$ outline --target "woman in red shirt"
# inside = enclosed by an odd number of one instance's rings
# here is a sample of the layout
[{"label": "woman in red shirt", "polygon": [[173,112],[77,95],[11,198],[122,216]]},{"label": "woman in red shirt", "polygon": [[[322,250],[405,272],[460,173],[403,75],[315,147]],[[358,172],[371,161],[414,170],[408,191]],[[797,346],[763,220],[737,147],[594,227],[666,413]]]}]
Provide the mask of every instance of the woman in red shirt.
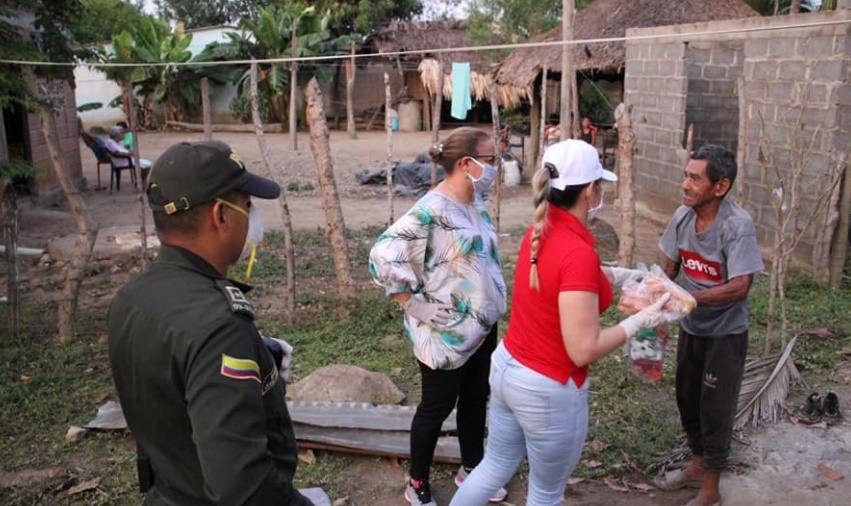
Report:
[{"label": "woman in red shirt", "polygon": [[489,412],[488,442],[484,459],[464,482],[451,502],[451,506],[484,506],[492,493],[509,481],[525,455],[529,460],[528,506],[560,505],[569,476],[580,457],[587,430],[588,365],[620,347],[641,328],[653,327],[665,321],[660,309],[667,297],[610,328],[600,329],[599,316],[612,302],[612,282],[619,284],[638,272],[629,269],[601,268],[587,224],[603,207],[602,181],[617,181],[615,174],[602,168],[596,149],[583,141],[567,140],[549,147],[533,180],[536,207],[535,222],[527,232],[520,249],[516,270],[510,322],[506,336],[493,354],[490,373],[491,397]]}]

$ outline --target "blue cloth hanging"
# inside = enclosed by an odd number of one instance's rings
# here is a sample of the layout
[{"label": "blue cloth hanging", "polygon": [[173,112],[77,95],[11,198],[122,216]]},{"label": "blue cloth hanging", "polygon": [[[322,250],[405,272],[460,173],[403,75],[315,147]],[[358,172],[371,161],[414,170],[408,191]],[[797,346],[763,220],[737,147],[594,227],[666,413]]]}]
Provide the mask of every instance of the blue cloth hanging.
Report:
[{"label": "blue cloth hanging", "polygon": [[470,63],[452,63],[452,90],[451,113],[451,117],[461,120],[465,120],[468,112],[472,107],[471,94],[471,70]]}]

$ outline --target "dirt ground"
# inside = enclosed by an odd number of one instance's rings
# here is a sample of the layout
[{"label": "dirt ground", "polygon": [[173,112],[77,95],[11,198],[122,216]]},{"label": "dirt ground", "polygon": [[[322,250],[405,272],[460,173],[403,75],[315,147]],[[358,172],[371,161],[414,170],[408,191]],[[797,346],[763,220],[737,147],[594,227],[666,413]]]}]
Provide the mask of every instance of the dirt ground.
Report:
[{"label": "dirt ground", "polygon": [[[725,477],[722,492],[727,506],[763,504],[784,505],[803,504],[846,505],[851,491],[851,424],[847,422],[832,428],[806,428],[786,422],[752,434],[748,446],[736,445],[736,457],[749,464],[742,473]],[[331,144],[336,179],[347,227],[356,228],[386,225],[389,216],[385,186],[360,186],[355,179],[355,173],[366,168],[377,168],[386,162],[386,134],[382,132],[360,133],[358,140],[350,140],[344,132],[332,132]],[[307,190],[288,191],[286,196],[295,229],[324,228],[325,220],[319,199],[314,167],[307,134],[301,133],[298,140],[299,152],[290,151],[290,136],[281,133],[267,136],[274,160],[273,176],[284,186],[313,187]],[[348,504],[403,505],[402,490],[405,469],[388,460],[363,457],[345,471],[351,475],[352,488]],[[139,204],[125,173],[122,190],[110,194],[108,189],[95,190],[97,179],[95,160],[90,151],[82,146],[84,174],[90,186],[84,197],[94,221],[102,228],[139,224]],[[567,504],[580,505],[680,505],[688,502],[694,492],[618,491],[603,482],[589,480],[571,486]],[[45,247],[50,239],[74,232],[73,221],[62,207],[47,209],[25,204],[21,210],[21,246]],[[532,219],[531,188],[527,184],[503,189],[500,216],[501,231],[515,239]],[[665,219],[641,207],[637,230],[637,261],[652,263],[658,261],[656,245]],[[201,133],[142,133],[139,137],[142,156],[154,160],[171,144],[185,140],[201,140]],[[264,172],[254,134],[216,134],[216,138],[227,141],[253,171]],[[394,135],[393,158],[407,162],[429,146],[429,133],[400,133]],[[434,494],[441,505],[448,503],[454,489],[449,468],[435,472]],[[281,229],[280,209],[276,203],[258,200],[267,229]],[[509,503],[516,505],[525,504],[525,484],[515,477],[509,485]],[[619,214],[613,205],[608,205],[601,218],[618,229]],[[851,373],[845,372],[845,383],[837,389],[840,399],[851,399]],[[848,479],[834,481],[818,470],[818,464],[826,464]],[[397,198],[393,201],[397,218],[415,200]],[[103,187],[109,184],[109,170],[103,167],[101,174]],[[146,224],[152,227],[149,211]],[[522,176],[528,181],[530,170]]]}]

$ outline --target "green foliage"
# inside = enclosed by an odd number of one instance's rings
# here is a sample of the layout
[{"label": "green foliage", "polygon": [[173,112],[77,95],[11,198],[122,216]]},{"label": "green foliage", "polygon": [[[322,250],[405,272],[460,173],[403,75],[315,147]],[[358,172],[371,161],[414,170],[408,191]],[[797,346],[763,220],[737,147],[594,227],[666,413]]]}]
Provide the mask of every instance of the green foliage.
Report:
[{"label": "green foliage", "polygon": [[[543,0],[532,2],[525,0],[472,0],[469,5],[469,37],[475,44],[488,44],[522,42],[547,31],[559,25],[562,15],[562,0]],[[576,0],[576,9],[582,9],[593,0]]]},{"label": "green foliage", "polygon": [[114,36],[126,30],[132,34],[141,23],[144,16],[140,5],[124,0],[81,0],[85,12],[84,19],[79,28],[79,38],[81,42],[99,43],[111,41]]},{"label": "green foliage", "polygon": [[593,125],[610,124],[614,122],[612,105],[606,92],[600,88],[595,86],[591,81],[582,82],[580,97],[580,116],[586,116],[590,118]]},{"label": "green foliage", "polygon": [[225,25],[243,19],[255,19],[259,8],[275,4],[274,0],[206,0],[202,1],[192,0],[154,0],[154,4],[157,8],[159,16],[163,19],[182,23],[188,29]]},{"label": "green foliage", "polygon": [[[244,123],[252,123],[251,97],[244,95],[240,95],[233,98],[229,106],[232,116]],[[258,98],[258,103],[261,121],[268,122],[271,118],[271,109],[269,101],[266,96],[260,95]]]},{"label": "green foliage", "polygon": [[22,160],[11,160],[4,163],[0,164],[0,179],[8,182],[13,181],[17,181],[31,179],[37,177],[42,171],[42,169]]},{"label": "green foliage", "polygon": [[103,102],[88,102],[77,106],[76,110],[79,112],[85,112],[99,109],[103,107]]}]

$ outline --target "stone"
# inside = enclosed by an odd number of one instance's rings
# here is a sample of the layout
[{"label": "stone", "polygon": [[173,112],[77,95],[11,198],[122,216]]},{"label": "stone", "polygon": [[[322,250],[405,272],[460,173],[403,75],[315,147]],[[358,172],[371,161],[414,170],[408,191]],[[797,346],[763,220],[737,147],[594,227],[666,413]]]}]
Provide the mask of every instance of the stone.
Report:
[{"label": "stone", "polygon": [[71,426],[66,433],[65,438],[66,442],[73,443],[79,442],[86,436],[87,430],[81,427],[75,426]]},{"label": "stone", "polygon": [[405,400],[405,394],[384,374],[370,371],[352,365],[334,364],[319,369],[293,385],[288,386],[287,391],[288,396],[291,400],[337,402],[363,402],[375,404],[397,404]]}]

